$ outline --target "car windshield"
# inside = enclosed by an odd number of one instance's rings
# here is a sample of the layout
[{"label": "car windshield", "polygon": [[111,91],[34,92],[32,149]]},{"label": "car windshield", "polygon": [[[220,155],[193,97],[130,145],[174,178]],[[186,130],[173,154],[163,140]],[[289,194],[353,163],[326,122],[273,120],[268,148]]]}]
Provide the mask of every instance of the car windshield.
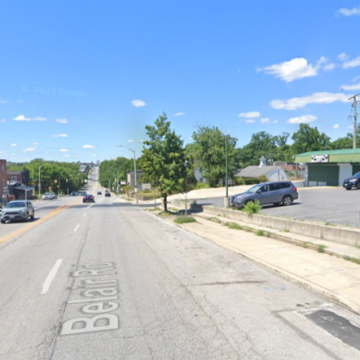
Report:
[{"label": "car windshield", "polygon": [[355,174],[351,177],[353,178],[358,179],[360,178],[360,172]]},{"label": "car windshield", "polygon": [[7,208],[22,208],[26,206],[25,203],[26,202],[10,202],[4,207]]},{"label": "car windshield", "polygon": [[254,186],[247,191],[246,193],[254,193],[261,188],[261,185],[256,185]]}]

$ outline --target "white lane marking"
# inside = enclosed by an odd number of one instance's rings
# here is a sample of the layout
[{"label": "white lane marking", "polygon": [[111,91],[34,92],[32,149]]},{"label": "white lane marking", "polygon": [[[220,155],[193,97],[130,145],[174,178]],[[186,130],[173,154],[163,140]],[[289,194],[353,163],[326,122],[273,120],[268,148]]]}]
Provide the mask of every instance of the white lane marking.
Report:
[{"label": "white lane marking", "polygon": [[95,203],[93,203],[86,208],[84,209],[88,209],[92,207]]},{"label": "white lane marking", "polygon": [[44,283],[42,289],[41,294],[43,294],[47,293],[54,278],[63,260],[62,259],[58,259],[55,264],[51,270]]},{"label": "white lane marking", "polygon": [[77,231],[80,225],[79,223],[75,228],[74,231],[75,233]]},{"label": "white lane marking", "polygon": [[88,213],[84,213],[84,216],[88,215],[86,214]]}]

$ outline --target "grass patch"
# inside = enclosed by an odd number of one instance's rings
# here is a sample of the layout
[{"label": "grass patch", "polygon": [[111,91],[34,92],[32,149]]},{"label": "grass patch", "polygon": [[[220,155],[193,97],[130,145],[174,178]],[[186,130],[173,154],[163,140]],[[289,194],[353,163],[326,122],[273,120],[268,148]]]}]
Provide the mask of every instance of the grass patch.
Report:
[{"label": "grass patch", "polygon": [[324,245],[318,245],[317,247],[317,251],[320,253],[324,253],[325,251],[326,246]]},{"label": "grass patch", "polygon": [[303,242],[302,247],[304,248],[308,248],[309,247],[309,243],[307,242]]},{"label": "grass patch", "polygon": [[284,229],[283,232],[289,233],[291,231],[288,229]]},{"label": "grass patch", "polygon": [[245,204],[242,210],[242,211],[247,213],[250,214],[257,214],[260,212],[261,208],[260,202],[256,200],[255,202],[251,201],[248,201],[247,204]]},{"label": "grass patch", "polygon": [[226,226],[231,229],[240,230],[242,230],[242,227],[236,223],[232,222],[228,222],[224,224]]},{"label": "grass patch", "polygon": [[325,222],[325,225],[329,226],[333,226],[333,227],[337,225],[334,224],[329,222]]},{"label": "grass patch", "polygon": [[343,258],[346,260],[354,263],[360,265],[360,259],[351,257],[349,256],[344,256]]},{"label": "grass patch", "polygon": [[182,215],[180,216],[178,216],[174,221],[175,223],[180,224],[187,223],[191,223],[196,222],[196,219],[190,216],[186,216]]},{"label": "grass patch", "polygon": [[258,236],[264,236],[264,231],[262,230],[258,230],[256,234]]},{"label": "grass patch", "polygon": [[159,216],[168,216],[172,215],[172,213],[168,211],[161,211],[159,214]]},{"label": "grass patch", "polygon": [[147,209],[147,211],[158,211],[161,209],[159,208],[154,208],[150,209]]},{"label": "grass patch", "polygon": [[221,220],[216,217],[208,217],[207,220],[215,222],[220,224],[221,222]]},{"label": "grass patch", "polygon": [[360,245],[359,244],[355,244],[355,247],[359,249],[360,249]]}]

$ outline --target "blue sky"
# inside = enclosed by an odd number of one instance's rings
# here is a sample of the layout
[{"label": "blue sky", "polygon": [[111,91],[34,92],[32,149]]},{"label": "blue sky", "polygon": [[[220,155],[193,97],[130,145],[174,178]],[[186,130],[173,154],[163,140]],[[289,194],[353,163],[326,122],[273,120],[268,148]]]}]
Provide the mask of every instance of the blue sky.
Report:
[{"label": "blue sky", "polygon": [[119,156],[132,157],[131,152],[117,146],[122,144],[135,150],[140,155],[145,134],[145,125],[150,124],[164,111],[168,115],[173,127],[186,143],[191,141],[191,135],[198,125],[217,126],[238,139],[238,147],[247,144],[253,133],[263,130],[275,135],[285,131],[291,134],[297,130],[300,122],[307,122],[324,132],[334,140],[350,131],[352,109],[347,99],[360,91],[360,52],[358,37],[360,26],[360,0],[304,0],[300,1],[266,0],[250,1],[232,0],[224,1],[202,0],[105,1],[34,0],[25,2],[3,1],[0,10],[0,157],[12,161],[28,161],[34,158],[63,161],[85,161],[110,159]]}]

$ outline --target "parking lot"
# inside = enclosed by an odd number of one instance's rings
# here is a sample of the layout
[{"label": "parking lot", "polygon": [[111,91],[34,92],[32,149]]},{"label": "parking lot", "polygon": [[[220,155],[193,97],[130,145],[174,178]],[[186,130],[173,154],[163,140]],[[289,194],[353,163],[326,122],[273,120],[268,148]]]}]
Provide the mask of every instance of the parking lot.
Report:
[{"label": "parking lot", "polygon": [[[299,199],[289,206],[264,206],[260,212],[262,214],[291,218],[300,220],[319,221],[334,224],[346,225],[356,227],[360,226],[359,213],[360,215],[360,190],[354,190],[348,191],[342,188],[298,188],[299,195]],[[212,199],[198,200],[197,203],[202,204],[210,204],[222,207],[224,202],[223,198],[214,198]]]}]

